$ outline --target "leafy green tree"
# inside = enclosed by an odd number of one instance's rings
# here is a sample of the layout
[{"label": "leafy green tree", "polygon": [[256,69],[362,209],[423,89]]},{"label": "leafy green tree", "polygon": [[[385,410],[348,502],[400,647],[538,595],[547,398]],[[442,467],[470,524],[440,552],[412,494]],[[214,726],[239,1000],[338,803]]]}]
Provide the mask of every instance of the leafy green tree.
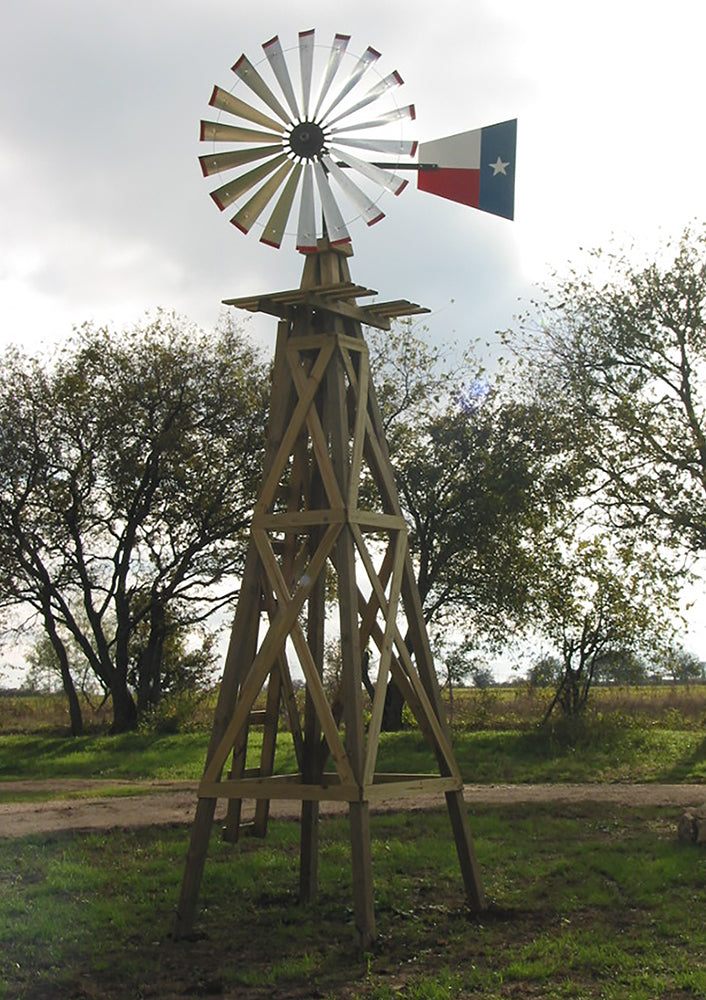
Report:
[{"label": "leafy green tree", "polygon": [[626,685],[638,685],[647,683],[649,676],[648,664],[645,656],[630,648],[611,649],[607,654],[598,658],[596,666],[596,681],[603,683]]},{"label": "leafy green tree", "polygon": [[463,684],[473,671],[483,669],[478,665],[468,644],[464,643],[458,643],[451,646],[447,643],[442,641],[437,641],[434,653],[440,682],[446,689],[448,693],[448,710],[449,722],[453,722],[455,710],[454,692],[456,688]]},{"label": "leafy green tree", "polygon": [[[574,436],[573,451],[582,457],[586,479],[583,499],[576,509],[578,521],[592,524],[592,535],[611,539],[614,547],[631,553],[629,580],[637,564],[648,588],[657,581],[671,592],[667,606],[673,607],[675,593],[706,547],[706,226],[687,228],[677,241],[668,243],[647,263],[632,250],[594,250],[581,267],[556,280],[516,330],[506,335],[525,371],[524,381],[539,403],[562,412]],[[615,639],[603,653],[596,653],[594,675],[616,658],[636,655],[633,641],[621,650]]]},{"label": "leafy green tree", "polygon": [[556,555],[553,566],[549,567],[545,576],[543,613],[536,623],[539,633],[553,644],[559,667],[555,693],[546,713],[545,722],[557,707],[565,717],[575,718],[585,711],[591,689],[606,663],[638,652],[665,646],[673,631],[676,612],[676,593],[671,575],[660,575],[658,564],[647,555],[641,555],[634,549],[617,549],[610,539],[596,535],[586,540],[573,540],[565,552]]},{"label": "leafy green tree", "polygon": [[[174,315],[163,313],[123,333],[85,325],[52,357],[28,356],[13,348],[0,359],[0,602],[7,608],[30,609],[42,625],[56,653],[70,706],[77,702],[65,638],[69,635],[112,700],[115,732],[136,726],[138,710],[134,695],[137,690],[141,710],[159,700],[163,682],[163,653],[171,631],[196,626],[233,599],[234,577],[240,569],[262,454],[268,375],[249,344],[233,325],[225,324],[214,332],[201,332]],[[138,663],[133,660],[138,632],[142,637]]]},{"label": "leafy green tree", "polygon": [[476,633],[503,644],[532,605],[546,558],[546,549],[553,544],[555,522],[571,490],[561,466],[561,444],[544,412],[491,391],[474,410],[452,400],[443,412],[429,415],[406,448],[395,451],[395,465],[403,507],[411,523],[410,543],[416,559],[418,584],[427,621],[438,625],[450,620],[463,621]]},{"label": "leafy green tree", "polygon": [[534,662],[527,673],[527,681],[530,689],[553,687],[559,682],[562,672],[562,666],[560,661],[557,656],[545,653]]},{"label": "leafy green tree", "polygon": [[28,669],[23,682],[23,687],[30,691],[41,694],[47,694],[61,690],[61,676],[55,649],[45,632],[37,640],[28,651],[26,657]]},{"label": "leafy green tree", "polygon": [[667,650],[665,655],[661,660],[661,672],[675,683],[687,683],[703,681],[706,677],[706,664],[694,654],[676,645],[671,645]]},{"label": "leafy green tree", "polygon": [[601,504],[611,525],[621,531],[650,537],[652,543],[698,555],[706,549],[706,226],[686,230],[675,244],[667,244],[651,263],[637,264],[634,254],[613,250],[592,252],[582,273],[574,271],[546,291],[542,300],[509,339],[529,365],[528,378],[548,404],[561,409],[582,437],[581,442],[592,477],[592,500]]},{"label": "leafy green tree", "polygon": [[[536,605],[548,551],[552,552],[556,521],[576,494],[581,465],[573,448],[567,448],[567,431],[560,412],[518,396],[510,379],[488,380],[476,360],[469,354],[454,365],[405,324],[381,343],[373,338],[374,368],[401,504],[410,526],[410,546],[425,617],[431,632],[444,631],[453,626],[490,644],[505,645],[528,622]],[[389,715],[391,729],[401,720],[402,699],[392,687],[397,709]]]}]

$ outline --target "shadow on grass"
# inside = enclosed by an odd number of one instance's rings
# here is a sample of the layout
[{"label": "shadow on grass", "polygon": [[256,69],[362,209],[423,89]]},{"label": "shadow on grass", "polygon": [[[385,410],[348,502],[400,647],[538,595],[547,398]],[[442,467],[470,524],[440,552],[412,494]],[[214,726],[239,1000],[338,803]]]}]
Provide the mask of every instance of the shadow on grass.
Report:
[{"label": "shadow on grass", "polygon": [[177,737],[157,736],[150,734],[131,733],[118,736],[90,736],[74,738],[7,736],[0,741],[0,779],[102,778],[190,778],[199,776],[205,754],[206,738],[202,733],[181,735]]}]

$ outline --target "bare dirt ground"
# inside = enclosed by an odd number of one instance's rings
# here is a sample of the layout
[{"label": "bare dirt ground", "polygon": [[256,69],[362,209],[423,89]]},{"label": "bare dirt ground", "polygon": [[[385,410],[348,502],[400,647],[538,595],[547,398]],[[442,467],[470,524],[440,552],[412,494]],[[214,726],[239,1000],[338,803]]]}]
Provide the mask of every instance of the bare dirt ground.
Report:
[{"label": "bare dirt ground", "polygon": [[[29,799],[18,802],[0,802],[0,837],[14,837],[70,830],[88,830],[159,825],[189,824],[193,817],[197,799],[195,782],[139,782],[67,780],[49,781],[0,782],[0,797],[9,792],[26,796],[54,796],[50,799]],[[661,806],[681,809],[702,805],[706,800],[706,784],[531,784],[465,785],[465,799],[472,811],[473,804],[497,804],[555,802],[579,803],[583,802],[608,803],[629,806]],[[421,810],[443,806],[443,796],[426,794],[375,805],[373,811],[393,810],[398,811]],[[299,813],[299,804],[291,801],[276,801],[271,804],[271,816],[296,819]],[[322,813],[345,812],[345,803],[322,803]],[[244,803],[244,818],[251,816],[253,803]],[[223,817],[225,802],[220,800],[215,817]]]}]

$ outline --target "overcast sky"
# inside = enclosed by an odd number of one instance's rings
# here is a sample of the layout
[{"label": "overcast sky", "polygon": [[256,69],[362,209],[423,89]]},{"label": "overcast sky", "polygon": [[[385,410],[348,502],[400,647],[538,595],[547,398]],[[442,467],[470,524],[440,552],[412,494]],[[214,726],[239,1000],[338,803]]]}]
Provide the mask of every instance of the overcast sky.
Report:
[{"label": "overcast sky", "polygon": [[318,44],[328,44],[336,31],[352,35],[349,49],[359,55],[370,44],[381,52],[380,72],[397,69],[405,80],[400,100],[417,105],[417,120],[407,131],[420,142],[515,117],[519,119],[516,216],[514,224],[419,192],[413,185],[386,205],[387,218],[370,230],[360,223],[354,229],[353,277],[389,298],[409,297],[433,309],[432,331],[441,338],[484,336],[510,323],[520,296],[583,247],[604,243],[613,232],[653,242],[658,231],[677,233],[690,219],[706,217],[706,186],[703,181],[703,43],[706,8],[690,0],[659,5],[631,0],[596,0],[588,5],[555,0],[443,0],[401,3],[268,0],[256,5],[227,0],[4,0],[0,49],[0,340],[30,344],[67,335],[72,325],[88,319],[127,321],[161,305],[203,323],[216,320],[221,298],[298,285],[302,260],[289,241],[279,253],[236,231],[211,203],[198,164],[198,127],[214,82],[229,88],[235,79],[229,68],[243,51],[254,62],[262,58],[261,43],[278,33],[285,49],[296,45],[298,31],[316,27]]},{"label": "overcast sky", "polygon": [[[409,0],[403,3],[270,0],[248,4],[227,0],[4,0],[0,48],[0,340],[32,347],[59,339],[84,320],[127,322],[161,305],[205,325],[216,321],[222,298],[297,286],[303,261],[289,240],[279,253],[236,231],[214,207],[198,165],[198,127],[214,83],[229,88],[235,80],[229,68],[243,51],[255,63],[262,58],[261,43],[278,34],[285,49],[296,45],[298,31],[316,27],[318,44],[328,44],[336,31],[351,34],[350,51],[360,55],[369,44],[381,51],[380,72],[399,71],[405,81],[400,100],[416,104],[417,118],[407,133],[422,141],[518,117],[516,221],[509,222],[418,192],[413,185],[386,204],[387,218],[369,230],[360,222],[353,231],[352,277],[389,298],[409,297],[432,309],[429,326],[438,339],[492,338],[494,330],[508,326],[535,284],[579,254],[579,248],[605,244],[613,233],[649,246],[695,219],[706,219],[703,52],[706,6],[687,0],[658,5],[640,0],[531,0]],[[270,348],[274,331],[267,319],[252,320],[253,336]]]}]

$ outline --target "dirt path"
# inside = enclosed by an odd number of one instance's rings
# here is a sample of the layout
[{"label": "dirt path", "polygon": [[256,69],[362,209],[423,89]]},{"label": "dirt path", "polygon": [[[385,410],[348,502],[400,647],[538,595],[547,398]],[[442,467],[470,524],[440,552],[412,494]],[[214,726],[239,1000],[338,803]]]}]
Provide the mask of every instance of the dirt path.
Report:
[{"label": "dirt path", "polygon": [[[87,830],[191,823],[196,803],[196,784],[191,782],[76,781],[0,782],[0,794],[9,792],[27,795],[56,795],[50,800],[0,803],[0,837],[13,837],[69,830]],[[465,785],[465,798],[472,810],[473,803],[494,804],[553,802],[593,802],[637,806],[644,805],[683,808],[706,803],[706,784],[635,784],[607,784]],[[426,809],[440,806],[444,800],[438,795],[427,794],[374,806],[373,811]],[[299,805],[290,801],[272,802],[271,813],[274,817],[297,818]],[[323,803],[322,813],[345,812],[345,803]],[[217,819],[223,815],[226,803],[221,799],[216,812]],[[244,803],[245,818],[252,814],[252,803]],[[91,798],[75,797],[88,794]]]}]

